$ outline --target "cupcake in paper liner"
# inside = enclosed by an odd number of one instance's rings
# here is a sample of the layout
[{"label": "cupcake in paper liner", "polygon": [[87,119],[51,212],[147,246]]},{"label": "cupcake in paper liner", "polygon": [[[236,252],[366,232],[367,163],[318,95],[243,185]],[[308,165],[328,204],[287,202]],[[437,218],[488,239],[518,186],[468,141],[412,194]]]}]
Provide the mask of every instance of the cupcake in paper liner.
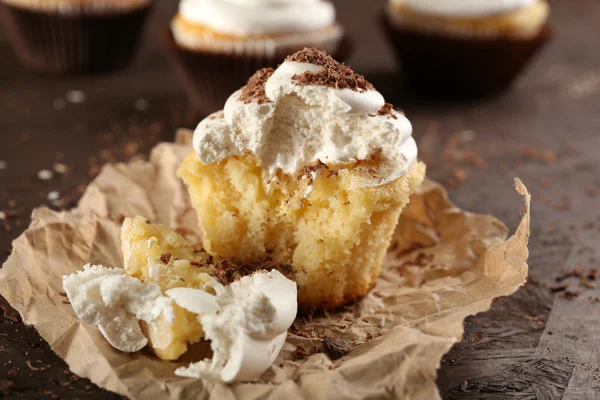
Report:
[{"label": "cupcake in paper liner", "polygon": [[384,26],[401,62],[403,76],[407,84],[414,92],[458,98],[471,98],[495,94],[507,88],[532,57],[550,38],[550,29],[548,25],[549,4],[544,0],[389,0],[384,15]]},{"label": "cupcake in paper liner", "polygon": [[244,263],[273,262],[287,266],[288,276],[298,284],[298,304],[301,310],[332,309],[365,296],[375,283],[399,217],[411,194],[424,179],[426,166],[417,160],[418,151],[409,120],[385,101],[382,95],[364,78],[317,49],[305,49],[286,58],[276,70],[268,68],[257,71],[241,89],[234,91],[225,103],[223,111],[214,113],[200,122],[194,134],[194,150],[182,163],[178,173],[188,187],[192,206],[196,210],[204,249],[213,256],[227,257]]},{"label": "cupcake in paper liner", "polygon": [[103,73],[115,70],[127,65],[132,59],[138,44],[143,26],[152,4],[152,0],[0,0],[0,18],[12,46],[19,60],[26,68],[40,73],[57,74],[80,74]]},{"label": "cupcake in paper liner", "polygon": [[182,78],[194,108],[205,115],[220,109],[231,93],[243,85],[256,70],[268,67],[275,68],[288,55],[306,47],[315,47],[326,51],[339,60],[344,60],[350,52],[350,43],[345,37],[343,28],[336,22],[334,6],[329,2],[320,0],[182,0],[179,9],[164,37],[168,49],[175,60],[177,71]]}]

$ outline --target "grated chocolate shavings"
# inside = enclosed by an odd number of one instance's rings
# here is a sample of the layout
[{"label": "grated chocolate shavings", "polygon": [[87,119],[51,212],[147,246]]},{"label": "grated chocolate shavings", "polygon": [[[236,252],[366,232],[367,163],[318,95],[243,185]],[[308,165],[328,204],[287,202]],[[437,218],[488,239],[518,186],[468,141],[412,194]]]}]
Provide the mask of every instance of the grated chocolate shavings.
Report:
[{"label": "grated chocolate shavings", "polygon": [[382,116],[386,116],[386,115],[390,118],[397,119],[397,116],[394,109],[392,104],[388,103],[386,103],[377,111],[377,115]]},{"label": "grated chocolate shavings", "polygon": [[285,277],[290,277],[293,272],[292,266],[288,264],[279,264],[268,257],[261,261],[243,265],[235,261],[227,259],[222,259],[217,262],[211,274],[223,285],[229,285],[235,281],[259,271],[270,271],[275,269],[282,273]]},{"label": "grated chocolate shavings", "polygon": [[348,88],[355,91],[366,90],[374,90],[373,85],[367,81],[364,77],[356,73],[351,69],[342,63],[338,62],[326,53],[314,48],[306,48],[288,57],[285,61],[308,63],[324,67],[320,72],[306,72],[292,76],[292,81],[301,86],[313,85],[331,87],[341,89]]},{"label": "grated chocolate shavings", "polygon": [[351,347],[349,343],[343,339],[335,338],[329,338],[322,341],[325,348],[326,352],[332,360],[336,360],[343,357],[349,352]]},{"label": "grated chocolate shavings", "polygon": [[325,168],[328,169],[328,166],[319,159],[317,159],[317,161],[313,164],[304,166],[300,171],[297,177],[299,181],[303,179],[308,178],[312,179],[312,173],[314,172],[318,172],[321,168]]},{"label": "grated chocolate shavings", "polygon": [[238,100],[245,104],[253,102],[260,104],[270,102],[265,92],[265,83],[273,73],[275,69],[269,68],[264,68],[259,70],[250,78],[245,86],[241,88],[241,93]]}]

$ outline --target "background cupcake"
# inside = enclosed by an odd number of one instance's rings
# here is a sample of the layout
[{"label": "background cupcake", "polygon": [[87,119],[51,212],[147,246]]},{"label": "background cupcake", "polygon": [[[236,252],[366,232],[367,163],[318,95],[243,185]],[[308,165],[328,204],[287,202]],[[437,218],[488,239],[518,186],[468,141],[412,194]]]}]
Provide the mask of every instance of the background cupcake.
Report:
[{"label": "background cupcake", "polygon": [[415,91],[438,95],[442,94],[454,97],[469,97],[493,94],[506,88],[514,79],[534,54],[549,38],[550,30],[547,24],[549,5],[543,0],[389,0],[385,14],[384,25],[397,52],[407,84]]},{"label": "background cupcake", "polygon": [[26,67],[37,72],[60,74],[79,74],[107,72],[124,66],[131,60],[136,48],[144,22],[151,6],[152,0],[0,0],[0,18],[14,50],[21,63]]},{"label": "background cupcake", "polygon": [[349,51],[349,44],[344,38],[344,31],[335,19],[335,9],[330,2],[319,0],[181,0],[179,12],[172,21],[170,31],[166,36],[167,45],[175,57],[179,71],[183,77],[191,100],[198,111],[208,113],[222,108],[230,93],[243,85],[256,70],[267,67],[275,67],[288,55],[305,47],[315,47],[325,50],[338,59],[344,59]]}]

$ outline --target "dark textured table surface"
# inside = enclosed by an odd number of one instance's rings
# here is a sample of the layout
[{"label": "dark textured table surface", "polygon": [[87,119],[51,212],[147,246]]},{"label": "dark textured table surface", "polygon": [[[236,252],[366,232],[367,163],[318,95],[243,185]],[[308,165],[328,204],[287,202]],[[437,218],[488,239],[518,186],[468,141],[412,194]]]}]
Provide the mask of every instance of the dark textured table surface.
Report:
[{"label": "dark textured table surface", "polygon": [[[557,35],[509,92],[497,98],[473,103],[443,103],[417,100],[406,94],[398,83],[396,63],[376,21],[384,2],[369,0],[337,1],[339,17],[355,41],[356,51],[349,64],[372,80],[389,101],[403,108],[413,123],[422,158],[429,165],[428,176],[447,184],[451,196],[459,206],[476,212],[496,215],[513,230],[520,218],[521,200],[512,188],[513,177],[519,176],[533,193],[533,208],[529,282],[513,296],[496,301],[490,311],[467,319],[465,337],[444,359],[437,381],[444,398],[475,398],[600,399],[600,291],[588,276],[593,268],[600,267],[600,69],[600,2],[593,0],[553,0],[552,24]],[[132,67],[111,77],[52,79],[30,75],[16,63],[2,32],[0,38],[0,208],[8,217],[0,223],[0,259],[7,259],[12,241],[26,228],[31,208],[44,204],[57,208],[73,206],[85,185],[105,162],[146,156],[149,149],[160,140],[171,140],[177,126],[194,127],[199,118],[188,110],[186,98],[156,37],[177,9],[175,1],[159,0],[149,24],[142,51]],[[0,398],[62,398],[109,399],[118,397],[74,376],[33,329],[23,325],[14,311],[0,298]],[[37,178],[39,170],[63,170],[65,165],[69,170],[46,181]]]}]

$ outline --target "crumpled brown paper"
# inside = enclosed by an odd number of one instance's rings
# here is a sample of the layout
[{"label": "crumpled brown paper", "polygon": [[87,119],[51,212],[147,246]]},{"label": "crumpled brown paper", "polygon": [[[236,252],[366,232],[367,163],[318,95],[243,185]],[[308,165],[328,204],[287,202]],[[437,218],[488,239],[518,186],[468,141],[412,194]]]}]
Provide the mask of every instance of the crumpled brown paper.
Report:
[{"label": "crumpled brown paper", "polygon": [[[258,383],[227,385],[177,377],[173,373],[178,364],[161,361],[148,352],[122,353],[111,347],[96,328],[80,323],[62,293],[62,276],[76,271],[88,262],[114,267],[122,266],[119,236],[122,217],[141,215],[153,221],[175,226],[193,240],[199,240],[194,213],[189,206],[187,192],[174,174],[180,162],[190,150],[189,133],[179,131],[177,144],[160,144],[152,152],[150,161],[107,165],[97,179],[89,185],[78,207],[72,211],[59,213],[43,208],[34,211],[31,226],[15,241],[12,254],[0,272],[0,292],[21,315],[25,323],[35,326],[56,353],[65,359],[74,373],[88,378],[100,386],[134,399],[196,398],[213,399],[341,399],[378,398],[439,399],[435,374],[442,357],[462,335],[464,317],[487,310],[494,298],[511,294],[526,281],[529,231],[529,194],[517,179],[517,191],[525,197],[526,211],[515,234],[507,240],[507,228],[494,217],[469,213],[454,207],[439,184],[427,180],[416,192],[401,218],[381,274],[374,289],[361,301],[334,312],[298,318],[277,361]],[[330,336],[347,340],[353,345],[350,354],[333,362],[325,353],[319,352],[300,360],[293,358],[296,345],[303,344],[306,349],[320,348],[322,339]]]}]

